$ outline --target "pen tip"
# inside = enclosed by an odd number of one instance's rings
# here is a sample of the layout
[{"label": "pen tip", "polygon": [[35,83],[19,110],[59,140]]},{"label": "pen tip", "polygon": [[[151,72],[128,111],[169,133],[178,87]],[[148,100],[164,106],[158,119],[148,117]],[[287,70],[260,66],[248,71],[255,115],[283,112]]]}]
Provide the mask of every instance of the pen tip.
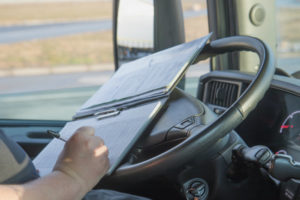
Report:
[{"label": "pen tip", "polygon": [[59,138],[60,135],[58,135],[60,134],[51,130],[47,130],[48,131],[46,132],[54,137]]}]

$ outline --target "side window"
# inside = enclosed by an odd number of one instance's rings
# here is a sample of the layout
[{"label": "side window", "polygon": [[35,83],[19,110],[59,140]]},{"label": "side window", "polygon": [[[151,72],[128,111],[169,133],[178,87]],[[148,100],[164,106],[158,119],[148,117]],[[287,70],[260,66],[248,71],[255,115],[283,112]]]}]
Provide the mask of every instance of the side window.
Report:
[{"label": "side window", "polygon": [[288,1],[284,0],[276,0],[277,12],[277,22],[278,42],[277,47],[278,67],[289,73],[294,75],[295,77],[300,78],[299,55],[300,57],[300,34],[299,36],[300,28],[300,2],[295,0]]},{"label": "side window", "polygon": [[84,102],[110,77],[114,70],[112,40],[112,0],[98,0],[89,1],[75,0],[1,0],[0,6],[0,119],[31,119],[54,120],[69,120]]}]

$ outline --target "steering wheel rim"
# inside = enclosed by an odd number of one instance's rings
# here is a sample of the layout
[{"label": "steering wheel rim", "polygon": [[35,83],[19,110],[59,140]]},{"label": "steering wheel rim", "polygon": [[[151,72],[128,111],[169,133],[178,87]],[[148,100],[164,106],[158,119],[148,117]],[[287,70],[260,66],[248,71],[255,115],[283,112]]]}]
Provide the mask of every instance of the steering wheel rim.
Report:
[{"label": "steering wheel rim", "polygon": [[181,143],[158,155],[142,162],[134,164],[126,164],[121,166],[112,174],[113,178],[124,178],[128,177],[143,178],[161,173],[173,166],[178,164],[178,162],[183,163],[188,162],[194,155],[190,152],[200,152],[209,146],[213,144],[223,137],[239,125],[256,106],[257,104],[263,97],[270,85],[275,72],[274,59],[270,48],[261,41],[259,39],[247,36],[234,36],[213,41],[206,45],[201,53],[196,60],[196,62],[219,54],[241,50],[252,51],[258,54],[260,61],[260,66],[257,74],[248,87],[236,101],[220,116],[211,123],[207,125],[199,127],[195,127],[197,134],[193,134]]}]

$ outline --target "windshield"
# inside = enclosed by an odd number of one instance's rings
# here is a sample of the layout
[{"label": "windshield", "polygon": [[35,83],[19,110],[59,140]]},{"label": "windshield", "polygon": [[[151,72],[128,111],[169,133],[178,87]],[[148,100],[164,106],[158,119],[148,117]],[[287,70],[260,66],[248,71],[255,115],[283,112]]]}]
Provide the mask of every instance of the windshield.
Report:
[{"label": "windshield", "polygon": [[[270,46],[276,59],[277,74],[300,79],[299,54],[300,56],[300,37],[299,33],[300,29],[299,23],[300,15],[300,0],[273,0],[254,4],[251,2],[246,2],[240,1],[235,3],[237,11],[237,22],[231,22],[236,25],[229,25],[240,29],[229,32],[239,32],[240,35],[249,35],[260,38]],[[208,33],[208,22],[206,10],[206,2],[199,3],[197,0],[198,4],[193,5],[189,10],[199,10],[198,13],[202,12],[203,16],[198,16],[196,21],[189,19],[185,19],[186,37],[187,41],[200,37]],[[239,55],[239,62],[234,62],[222,63],[222,67],[228,69],[254,73],[257,71],[259,62],[258,57],[253,52],[241,52]],[[221,35],[224,34],[221,27],[216,29],[221,32],[217,34]],[[215,69],[220,69],[219,66],[215,66]],[[225,57],[221,58],[223,62]],[[236,54],[232,55],[237,58]],[[262,22],[258,20],[262,18]]]},{"label": "windshield", "polygon": [[97,0],[93,1],[82,1],[78,0],[68,1],[63,0],[59,1],[50,0],[44,1],[24,0],[20,1],[0,0],[0,7],[0,94],[0,119],[65,120],[70,120],[83,103],[112,75],[114,69],[113,62],[112,37],[112,1]]},{"label": "windshield", "polygon": [[[93,0],[89,1],[75,0],[63,0],[59,1],[53,0],[42,1],[30,0],[15,1],[7,0],[0,0],[0,115],[0,119],[43,120],[71,120],[73,115],[80,109],[81,105],[97,91],[99,87],[109,79],[114,72],[112,31],[112,0]],[[300,51],[299,21],[300,15],[299,0],[276,0],[277,14],[277,49],[278,67],[289,73],[295,73],[299,68],[297,64]],[[208,34],[207,5],[206,0],[182,0],[182,4],[184,16],[185,36],[186,41],[190,41]],[[195,96],[198,77],[210,71],[209,61],[206,60],[190,68],[186,75],[185,90]]]},{"label": "windshield", "polygon": [[278,44],[277,48],[278,60],[278,67],[284,70],[290,74],[295,74],[299,78],[296,74],[300,72],[299,62],[300,56],[300,20],[299,22],[300,16],[300,0],[276,0],[277,12],[277,36]]}]

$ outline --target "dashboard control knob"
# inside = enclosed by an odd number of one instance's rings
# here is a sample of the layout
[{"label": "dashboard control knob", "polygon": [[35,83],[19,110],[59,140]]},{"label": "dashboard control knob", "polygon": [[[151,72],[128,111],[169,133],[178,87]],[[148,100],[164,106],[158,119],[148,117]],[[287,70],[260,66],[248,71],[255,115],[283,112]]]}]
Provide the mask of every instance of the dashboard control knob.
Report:
[{"label": "dashboard control knob", "polygon": [[187,200],[206,200],[208,196],[209,188],[207,182],[203,179],[199,178],[195,178],[186,182],[183,187],[184,189],[185,195]]}]

